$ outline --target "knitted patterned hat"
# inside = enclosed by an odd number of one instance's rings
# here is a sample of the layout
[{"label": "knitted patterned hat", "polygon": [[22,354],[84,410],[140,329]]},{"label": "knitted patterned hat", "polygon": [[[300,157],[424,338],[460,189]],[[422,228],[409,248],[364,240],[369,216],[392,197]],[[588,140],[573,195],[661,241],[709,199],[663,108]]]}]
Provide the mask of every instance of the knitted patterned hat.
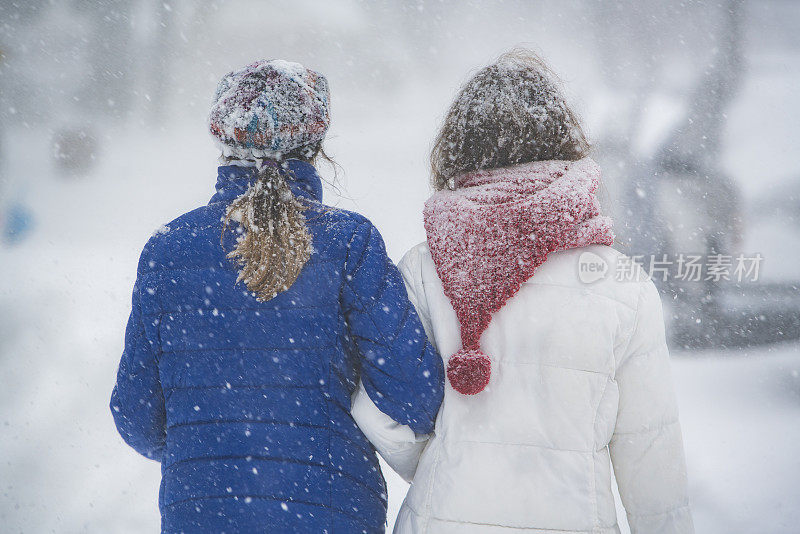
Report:
[{"label": "knitted patterned hat", "polygon": [[280,60],[265,61],[261,60],[224,76],[217,87],[209,119],[209,128],[224,156],[244,159],[275,158],[294,149],[321,141],[324,137],[330,122],[328,83],[324,76],[299,64]]}]

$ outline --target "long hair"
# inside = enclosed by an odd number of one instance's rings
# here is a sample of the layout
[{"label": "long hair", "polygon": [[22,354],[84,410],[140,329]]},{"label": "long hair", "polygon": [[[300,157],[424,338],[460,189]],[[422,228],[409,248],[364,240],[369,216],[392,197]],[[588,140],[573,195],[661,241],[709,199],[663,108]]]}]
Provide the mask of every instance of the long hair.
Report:
[{"label": "long hair", "polygon": [[501,56],[495,63],[480,70],[464,84],[450,108],[434,143],[430,159],[433,185],[436,190],[456,188],[454,177],[462,173],[545,160],[577,160],[587,156],[590,147],[577,116],[569,107],[559,88],[557,78],[541,58],[527,49],[516,49]]},{"label": "long hair", "polygon": [[226,210],[222,232],[221,242],[232,220],[238,223],[236,246],[226,256],[235,261],[239,267],[237,282],[243,281],[260,302],[268,301],[281,292],[289,289],[296,280],[312,253],[312,237],[308,230],[304,213],[308,207],[306,203],[293,195],[286,179],[289,174],[285,161],[289,159],[300,159],[313,163],[319,153],[326,160],[331,161],[322,149],[320,143],[298,149],[277,160],[258,160],[258,177],[248,188],[246,192],[234,200]]}]

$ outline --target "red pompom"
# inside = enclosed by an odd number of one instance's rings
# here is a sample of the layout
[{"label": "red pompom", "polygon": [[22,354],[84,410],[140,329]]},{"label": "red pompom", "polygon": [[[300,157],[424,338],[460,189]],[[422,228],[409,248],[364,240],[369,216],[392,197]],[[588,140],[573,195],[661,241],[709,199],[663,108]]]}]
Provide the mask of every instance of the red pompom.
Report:
[{"label": "red pompom", "polygon": [[467,395],[474,395],[482,391],[488,385],[491,374],[491,361],[487,356],[478,350],[469,350],[461,349],[449,358],[447,369],[447,376],[453,388],[460,393]]}]

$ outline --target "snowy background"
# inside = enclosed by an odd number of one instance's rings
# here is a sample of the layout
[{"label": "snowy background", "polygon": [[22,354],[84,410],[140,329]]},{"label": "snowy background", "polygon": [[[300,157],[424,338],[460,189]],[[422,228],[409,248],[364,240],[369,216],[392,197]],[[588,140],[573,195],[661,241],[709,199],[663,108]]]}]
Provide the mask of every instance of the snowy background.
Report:
[{"label": "snowy background", "polygon": [[[635,238],[666,228],[671,243],[690,243],[699,234],[718,233],[724,251],[762,254],[760,282],[779,288],[782,306],[773,305],[772,292],[760,297],[766,323],[786,325],[754,346],[721,349],[722,343],[673,343],[673,367],[681,411],[696,525],[698,533],[797,533],[800,519],[800,342],[792,341],[800,256],[800,106],[796,103],[800,75],[800,3],[789,0],[686,2],[656,0],[359,2],[354,0],[321,1],[0,0],[0,435],[0,523],[2,532],[158,532],[158,465],[135,455],[117,435],[107,406],[119,358],[139,251],[155,228],[211,198],[217,157],[204,123],[214,87],[220,76],[259,57],[297,60],[326,73],[332,88],[333,122],[326,149],[344,169],[337,176],[322,166],[330,182],[326,201],[366,214],[379,227],[395,260],[424,237],[420,209],[429,192],[426,159],[438,124],[456,91],[469,73],[515,45],[528,45],[543,55],[564,81],[570,100],[585,120],[606,176],[606,202],[623,232],[622,251],[655,254],[667,249],[663,237],[638,245]],[[648,185],[665,167],[664,154],[680,152],[703,170],[683,171],[703,187],[695,198],[660,196]],[[391,526],[407,486],[388,471]],[[664,303],[715,335],[720,327],[673,304],[667,292]],[[735,232],[705,217],[716,209],[736,218]],[[648,204],[655,197],[673,198],[654,215]],[[725,183],[736,192],[736,202],[719,192]]]}]

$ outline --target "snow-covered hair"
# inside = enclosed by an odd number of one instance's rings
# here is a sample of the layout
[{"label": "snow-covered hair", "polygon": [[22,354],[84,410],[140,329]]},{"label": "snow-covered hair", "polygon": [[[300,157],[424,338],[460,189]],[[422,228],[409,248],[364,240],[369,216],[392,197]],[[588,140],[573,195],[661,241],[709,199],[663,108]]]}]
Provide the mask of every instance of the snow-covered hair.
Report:
[{"label": "snow-covered hair", "polygon": [[558,79],[540,57],[526,49],[516,49],[502,55],[495,63],[480,70],[465,83],[448,111],[431,153],[432,182],[435,189],[456,189],[454,177],[477,170],[505,167],[523,163],[548,160],[578,160],[587,156],[590,147],[577,116],[569,107],[558,86]]}]

